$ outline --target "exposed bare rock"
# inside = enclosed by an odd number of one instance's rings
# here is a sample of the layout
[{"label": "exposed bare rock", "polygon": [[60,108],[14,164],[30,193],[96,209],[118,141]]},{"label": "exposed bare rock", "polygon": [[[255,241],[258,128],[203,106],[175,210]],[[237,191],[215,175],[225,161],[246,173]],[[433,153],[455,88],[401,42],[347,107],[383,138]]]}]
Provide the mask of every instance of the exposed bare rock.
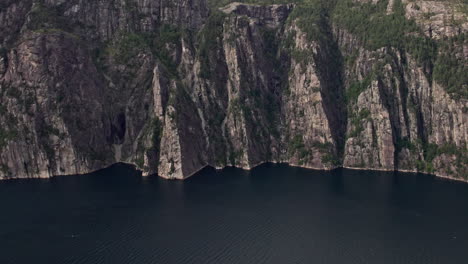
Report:
[{"label": "exposed bare rock", "polygon": [[242,16],[245,15],[251,19],[255,19],[264,23],[267,27],[272,28],[276,27],[282,24],[286,20],[294,5],[293,4],[285,5],[277,5],[263,6],[250,4],[246,4],[234,2],[219,10],[227,14],[234,14],[238,16]]},{"label": "exposed bare rock", "polygon": [[[321,92],[321,88],[322,84],[318,76],[317,65],[314,61],[298,61],[298,58],[292,58],[289,79],[289,86],[284,98],[284,121],[285,131],[287,135],[288,153],[289,157],[284,160],[296,165],[319,169],[330,168],[334,166],[328,162],[322,162],[327,156],[334,157],[336,145],[331,135],[329,122],[325,113],[324,104]],[[309,52],[314,53],[318,52],[317,43],[308,41],[306,34],[293,24],[288,30],[288,34],[295,34],[294,39],[294,49],[305,53]]]},{"label": "exposed bare rock", "polygon": [[0,5],[0,25],[2,25],[0,28],[0,48],[4,48],[16,40],[18,33],[23,25],[27,14],[31,8],[33,0],[28,1],[24,1],[4,0]]},{"label": "exposed bare rock", "polygon": [[448,1],[428,1],[424,0],[414,1],[403,0],[407,4],[405,9],[407,18],[414,19],[422,28],[427,36],[437,39],[445,37],[451,37],[468,32],[468,15],[459,9],[463,8],[461,1],[460,3]]},{"label": "exposed bare rock", "polygon": [[366,167],[381,170],[394,170],[395,166],[395,161],[394,156],[395,152],[395,148],[393,140],[393,133],[389,113],[382,103],[383,100],[380,93],[378,81],[374,81],[367,90],[360,95],[350,121],[351,125],[347,128],[349,137],[346,144],[344,166],[352,168],[361,168]]},{"label": "exposed bare rock", "polygon": [[208,14],[208,10],[205,1],[182,0],[170,1],[130,0],[117,0],[97,1],[75,0],[70,1],[56,0],[46,0],[45,5],[50,8],[57,10],[69,21],[72,21],[73,26],[78,26],[89,37],[98,37],[105,41],[112,38],[120,31],[133,31],[150,32],[155,30],[163,23],[196,29],[200,28]]},{"label": "exposed bare rock", "polygon": [[[434,62],[422,64],[405,49],[387,46],[372,51],[356,36],[334,24],[328,14],[320,14],[317,21],[308,23],[313,34],[305,31],[303,21],[291,14],[297,6],[290,4],[265,6],[235,3],[209,13],[205,0],[148,1],[98,0],[5,1],[0,8],[0,178],[39,178],[90,172],[117,162],[132,163],[146,175],[156,174],[169,179],[185,179],[207,166],[219,167],[234,166],[249,169],[265,162],[282,162],[315,169],[332,169],[340,166],[363,169],[415,171],[432,173],[445,177],[467,180],[468,103],[465,97],[456,97],[432,77]],[[406,16],[415,20],[434,40],[466,33],[466,23],[451,23],[450,16],[457,20],[467,19],[455,6],[437,1],[406,1]],[[452,48],[463,63],[468,49],[458,44]],[[396,1],[388,1],[387,14],[395,13]],[[360,0],[364,3],[380,4],[377,0]]]}]

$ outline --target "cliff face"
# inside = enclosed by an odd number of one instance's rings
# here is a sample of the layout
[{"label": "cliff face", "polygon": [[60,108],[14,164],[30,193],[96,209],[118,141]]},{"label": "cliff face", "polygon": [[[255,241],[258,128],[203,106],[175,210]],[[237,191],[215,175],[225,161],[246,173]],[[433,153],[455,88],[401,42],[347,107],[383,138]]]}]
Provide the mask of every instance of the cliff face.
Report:
[{"label": "cliff face", "polygon": [[[466,32],[466,13],[454,11],[457,7],[445,2],[421,1],[373,1],[347,2],[351,5],[385,5],[385,14],[389,16],[401,11],[418,26],[425,44],[433,42],[442,47],[431,53],[437,59],[423,60],[421,53],[395,44],[374,48],[358,33],[347,27],[340,16],[340,6],[308,6],[309,10],[293,4],[264,6],[234,3],[210,12],[204,0],[153,1],[149,0],[109,0],[95,1],[23,0],[1,3],[0,6],[0,66],[0,178],[26,178],[85,173],[119,162],[133,163],[146,174],[156,173],[165,178],[185,179],[206,166],[251,168],[263,162],[286,162],[294,165],[319,169],[332,169],[340,166],[366,169],[418,171],[467,180],[468,103],[465,82],[454,83],[438,76],[445,53],[457,57],[462,63],[458,70],[466,68],[467,42],[461,38]],[[449,23],[435,12],[455,14],[460,23]],[[304,18],[304,13],[316,14]],[[454,87],[462,91],[454,94]]]}]

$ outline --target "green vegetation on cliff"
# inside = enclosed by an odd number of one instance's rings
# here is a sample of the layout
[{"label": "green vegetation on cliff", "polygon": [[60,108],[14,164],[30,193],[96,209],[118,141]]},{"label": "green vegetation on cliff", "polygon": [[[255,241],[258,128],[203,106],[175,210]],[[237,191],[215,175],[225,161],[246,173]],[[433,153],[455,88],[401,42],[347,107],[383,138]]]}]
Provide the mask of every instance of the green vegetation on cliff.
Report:
[{"label": "green vegetation on cliff", "polygon": [[[361,3],[351,0],[332,1],[328,0],[292,0],[288,1],[278,0],[246,0],[241,2],[255,4],[275,4],[294,3],[298,5],[291,14],[289,20],[297,22],[299,27],[305,32],[310,40],[317,40],[321,38],[323,33],[318,26],[320,19],[325,16],[330,16],[332,24],[344,29],[357,37],[368,50],[375,50],[386,47],[401,51],[405,51],[412,55],[425,70],[429,78],[440,84],[455,98],[468,98],[468,79],[466,58],[462,57],[463,51],[459,48],[467,45],[467,40],[464,33],[452,38],[445,38],[438,40],[432,39],[424,35],[420,26],[416,22],[405,17],[405,4],[400,0],[394,1],[393,13],[387,14],[388,0],[381,0],[374,4],[372,0],[367,3]],[[455,4],[456,10],[466,11],[468,4],[465,0],[446,0]],[[211,0],[210,5],[219,7],[234,1],[227,0]],[[292,52],[294,56],[302,58],[311,54]]]},{"label": "green vegetation on cliff", "polygon": [[299,160],[299,165],[303,165],[304,161],[307,157],[311,155],[310,150],[306,147],[304,143],[303,138],[301,135],[295,135],[291,140],[289,143],[288,150],[290,156],[297,154],[297,156]]},{"label": "green vegetation on cliff", "polygon": [[299,3],[301,3],[309,1],[310,0],[207,0],[209,6],[212,7],[221,7],[225,6],[230,3],[235,2],[250,4],[266,5],[277,4]]},{"label": "green vegetation on cliff", "polygon": [[468,150],[465,145],[465,147],[458,147],[454,144],[447,144],[439,145],[431,143],[426,144],[422,144],[423,148],[424,160],[417,161],[417,169],[422,172],[433,173],[434,171],[434,166],[433,161],[438,157],[444,155],[451,156],[455,157],[455,164],[442,164],[448,167],[444,168],[450,170],[450,166],[452,165],[456,168],[461,171],[465,169],[468,163]]},{"label": "green vegetation on cliff", "polygon": [[383,47],[390,47],[399,48],[403,47],[408,40],[407,33],[418,32],[419,28],[414,21],[405,19],[403,4],[399,0],[395,1],[394,12],[387,15],[386,12],[388,1],[380,1],[376,4],[368,3],[362,3],[358,4],[351,0],[338,1],[333,13],[333,21],[338,25],[345,28],[351,33],[359,37],[366,47],[373,50]]},{"label": "green vegetation on cliff", "polygon": [[[162,64],[166,69],[170,75],[170,77],[176,77],[177,73],[176,64],[172,57],[171,53],[174,46],[180,45],[181,39],[185,36],[183,31],[175,27],[165,24],[160,26],[156,32],[152,33],[142,33],[120,32],[115,40],[107,45],[103,52],[99,50],[96,54],[97,57],[110,55],[118,64],[127,64],[131,63],[132,59],[143,52],[152,53]],[[102,58],[97,58],[96,60],[98,65],[102,63]]]},{"label": "green vegetation on cliff", "polygon": [[440,83],[450,93],[464,98],[468,98],[468,64],[466,58],[457,54],[459,48],[468,45],[468,40],[465,34],[463,34],[456,37],[439,43],[439,54],[435,62],[434,73],[434,79]]},{"label": "green vegetation on cliff", "polygon": [[7,130],[3,128],[0,128],[0,149],[6,146],[9,141],[16,138],[17,134],[17,132],[13,130]]},{"label": "green vegetation on cliff", "polygon": [[199,55],[201,63],[200,75],[202,78],[209,79],[216,70],[214,66],[219,58],[217,51],[222,44],[223,25],[225,14],[219,11],[213,11],[202,30],[199,34],[198,38],[199,46]]},{"label": "green vegetation on cliff", "polygon": [[387,10],[388,0],[381,0],[377,4],[367,3],[356,3],[351,0],[338,1],[333,13],[333,23],[346,30],[358,37],[365,47],[371,50],[375,50],[385,47],[407,52],[413,56],[425,70],[429,78],[433,79],[439,83],[451,94],[455,97],[461,97],[468,98],[468,78],[466,66],[466,58],[457,55],[460,46],[466,45],[467,41],[464,34],[462,34],[456,37],[437,40],[424,36],[421,28],[417,25],[415,21],[407,19],[405,16],[404,4],[399,0],[395,1],[392,14],[387,14]]},{"label": "green vegetation on cliff", "polygon": [[29,20],[27,24],[27,28],[34,31],[45,32],[57,31],[72,32],[72,27],[66,17],[63,16],[59,11],[57,7],[46,6],[44,3],[40,2],[35,5],[35,6],[31,11],[29,15]]},{"label": "green vegetation on cliff", "polygon": [[122,33],[118,40],[114,43],[108,47],[108,54],[115,58],[117,63],[123,64],[127,64],[130,60],[136,56],[144,49],[149,48],[149,42],[147,38],[142,34],[130,33]]}]

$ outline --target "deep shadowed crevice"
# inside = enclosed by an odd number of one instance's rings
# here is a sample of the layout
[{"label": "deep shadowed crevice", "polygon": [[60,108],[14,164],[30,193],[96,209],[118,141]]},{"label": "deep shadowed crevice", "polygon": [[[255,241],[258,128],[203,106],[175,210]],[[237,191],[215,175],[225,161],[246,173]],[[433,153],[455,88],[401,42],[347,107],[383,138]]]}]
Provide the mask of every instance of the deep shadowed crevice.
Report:
[{"label": "deep shadowed crevice", "polygon": [[403,114],[405,125],[406,130],[406,134],[409,136],[411,135],[410,130],[410,118],[409,118],[407,102],[408,100],[408,89],[404,75],[404,70],[401,65],[407,65],[407,60],[405,54],[402,52],[400,52],[401,56],[401,63],[398,63],[397,59],[397,55],[393,54],[394,60],[395,58],[395,64],[398,72],[394,72],[397,77],[399,80],[399,89],[401,104],[401,110]]},{"label": "deep shadowed crevice", "polygon": [[[398,115],[394,107],[396,103],[395,104],[395,99],[393,94],[389,93],[385,86],[381,76],[379,75],[377,78],[377,83],[379,91],[379,94],[381,94],[381,102],[389,114],[389,118],[392,131],[392,140],[394,145],[397,145],[397,141],[401,138],[401,132],[399,120]],[[393,154],[394,160],[394,166],[396,169],[398,162],[398,151],[396,147]]]},{"label": "deep shadowed crevice", "polygon": [[319,46],[315,55],[314,53],[314,59],[316,63],[318,75],[321,85],[321,95],[323,99],[323,107],[329,123],[331,133],[333,138],[336,143],[336,154],[339,161],[342,162],[344,153],[347,125],[347,111],[345,99],[344,70],[343,58],[337,41],[333,34],[329,18],[329,9],[323,8],[318,24],[320,35],[318,42]]},{"label": "deep shadowed crevice", "polygon": [[117,116],[115,120],[111,125],[111,133],[110,137],[113,144],[121,144],[124,142],[126,131],[126,118],[125,113],[121,112]]}]

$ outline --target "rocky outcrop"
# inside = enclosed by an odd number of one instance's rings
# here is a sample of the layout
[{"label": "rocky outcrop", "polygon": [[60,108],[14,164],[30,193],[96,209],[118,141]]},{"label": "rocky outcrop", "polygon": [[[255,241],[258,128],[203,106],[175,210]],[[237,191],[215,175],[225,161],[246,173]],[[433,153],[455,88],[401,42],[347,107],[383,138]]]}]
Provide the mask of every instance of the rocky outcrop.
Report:
[{"label": "rocky outcrop", "polygon": [[56,14],[66,19],[68,26],[72,27],[82,35],[92,39],[97,38],[103,41],[110,40],[120,31],[129,31],[150,32],[154,31],[162,24],[168,24],[195,29],[199,29],[202,25],[204,20],[208,14],[208,10],[204,1],[181,0],[173,1],[124,0],[92,1],[75,0],[71,1],[55,0],[45,0],[41,5],[41,1],[35,1],[35,8],[40,9],[45,7],[49,10],[44,12],[56,12]]},{"label": "rocky outcrop", "polygon": [[252,20],[265,26],[269,28],[275,28],[279,26],[286,21],[291,11],[294,6],[293,4],[283,5],[276,5],[264,6],[245,4],[237,2],[233,2],[220,10],[226,14],[232,14],[238,16],[245,16]]},{"label": "rocky outcrop", "polygon": [[[397,50],[384,48],[376,51],[371,52],[360,49],[357,57],[347,70],[348,77],[357,76],[359,81],[349,86],[360,85],[362,90],[355,102],[350,104],[344,166],[351,168],[370,168],[380,170],[427,171],[443,176],[462,178],[466,175],[466,142],[467,131],[466,127],[467,113],[461,109],[466,109],[468,101],[464,99],[452,99],[438,83],[429,79],[421,66],[407,53],[403,53]],[[356,43],[356,38],[342,31],[338,33],[343,50],[350,52]],[[379,75],[375,74],[375,66],[382,68]],[[454,159],[459,159],[455,170],[453,163]]]},{"label": "rocky outcrop", "polygon": [[[89,1],[8,1],[0,6],[0,18],[1,26],[0,86],[0,178],[28,178],[85,173],[119,162],[134,164],[146,174],[156,174],[171,179],[185,179],[206,166],[218,167],[233,166],[249,169],[265,162],[282,162],[315,169],[332,169],[340,166],[365,169],[418,171],[467,180],[467,99],[452,97],[432,76],[433,64],[423,65],[407,51],[392,47],[371,50],[356,36],[333,22],[330,9],[322,9],[317,17],[304,23],[295,4],[266,6],[233,3],[218,10],[208,11],[205,1],[162,1],[118,0]],[[393,14],[397,0],[388,2],[386,13]],[[407,16],[412,14],[409,10],[411,3],[406,4]],[[366,1],[375,5],[380,1]]]},{"label": "rocky outcrop", "polygon": [[404,0],[403,2],[407,3],[405,10],[405,14],[407,18],[415,20],[422,28],[425,34],[429,37],[437,39],[448,37],[452,37],[468,32],[468,24],[466,10],[466,3],[462,3],[461,1],[412,1]]}]

